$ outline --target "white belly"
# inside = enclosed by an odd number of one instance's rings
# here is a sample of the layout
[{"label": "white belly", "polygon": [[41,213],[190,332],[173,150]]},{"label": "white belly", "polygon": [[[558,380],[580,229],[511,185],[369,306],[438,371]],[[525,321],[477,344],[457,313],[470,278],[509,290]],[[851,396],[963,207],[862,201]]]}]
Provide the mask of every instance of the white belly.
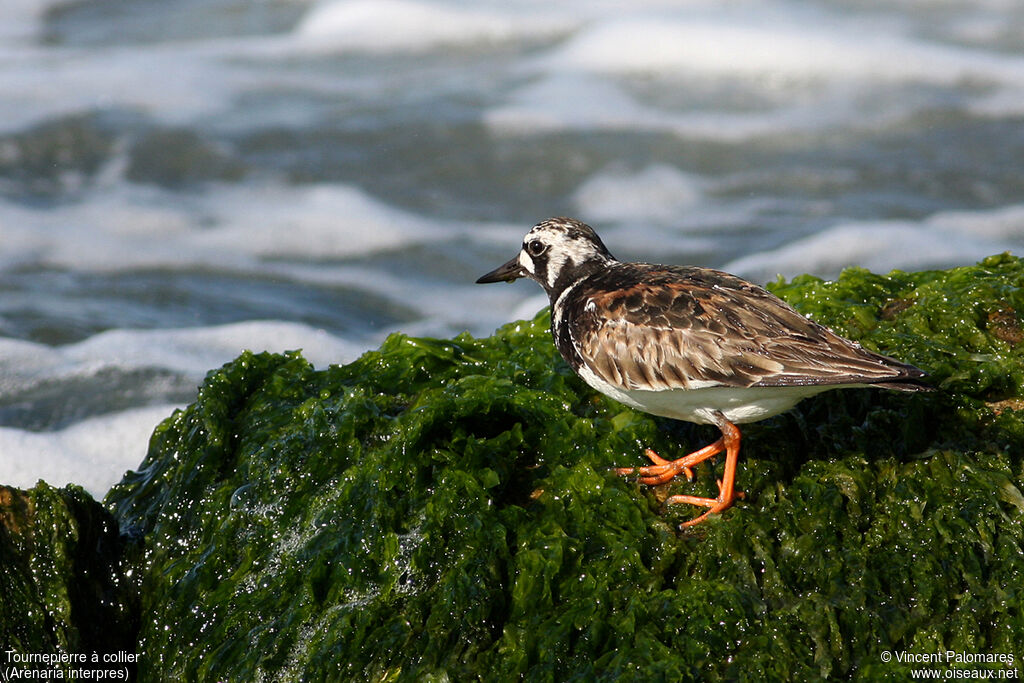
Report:
[{"label": "white belly", "polygon": [[717,411],[724,415],[727,420],[735,424],[754,422],[782,413],[791,408],[804,398],[838,387],[833,385],[818,385],[791,387],[762,387],[742,388],[715,386],[700,388],[656,391],[646,390],[625,390],[606,383],[583,365],[578,373],[591,387],[626,405],[651,414],[702,424],[714,424],[715,420],[710,416]]}]

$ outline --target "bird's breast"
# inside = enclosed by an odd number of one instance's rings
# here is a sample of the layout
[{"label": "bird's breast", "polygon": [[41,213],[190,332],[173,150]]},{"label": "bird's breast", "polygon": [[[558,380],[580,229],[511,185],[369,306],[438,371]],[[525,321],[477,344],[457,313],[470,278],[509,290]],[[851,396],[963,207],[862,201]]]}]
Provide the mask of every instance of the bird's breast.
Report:
[{"label": "bird's breast", "polygon": [[613,385],[604,380],[583,363],[576,371],[589,386],[613,399],[640,411],[664,417],[702,424],[716,424],[713,414],[720,413],[729,421],[735,424],[755,422],[782,413],[796,405],[802,399],[832,389],[841,387],[822,385],[775,387],[751,387],[707,386],[689,389],[650,390],[630,389]]}]

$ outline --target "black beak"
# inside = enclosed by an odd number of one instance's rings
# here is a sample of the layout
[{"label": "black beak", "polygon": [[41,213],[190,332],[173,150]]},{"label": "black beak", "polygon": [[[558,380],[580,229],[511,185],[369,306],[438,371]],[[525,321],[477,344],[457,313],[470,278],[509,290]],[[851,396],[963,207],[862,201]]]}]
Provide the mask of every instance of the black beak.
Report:
[{"label": "black beak", "polygon": [[519,278],[525,277],[526,273],[520,264],[517,256],[508,262],[480,277],[476,282],[478,284],[499,282],[501,281],[512,282]]}]

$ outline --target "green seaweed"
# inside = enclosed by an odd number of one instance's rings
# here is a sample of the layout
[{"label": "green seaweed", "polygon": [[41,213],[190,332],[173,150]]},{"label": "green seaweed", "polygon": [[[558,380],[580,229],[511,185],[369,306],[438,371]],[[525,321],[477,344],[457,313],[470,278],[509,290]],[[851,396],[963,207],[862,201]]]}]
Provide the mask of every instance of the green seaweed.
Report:
[{"label": "green seaweed", "polygon": [[910,273],[894,271],[883,277],[858,268],[846,269],[835,282],[826,282],[808,275],[798,277],[788,284],[781,280],[768,288],[807,315],[821,320],[842,335],[861,340],[865,345],[928,369],[943,390],[978,398],[1021,397],[1024,393],[1024,366],[1020,361],[1024,330],[1024,271],[1018,258],[1006,253],[987,258],[976,265],[947,270]]},{"label": "green seaweed", "polygon": [[[922,396],[871,390],[839,390],[805,402],[795,411],[746,428],[739,480],[747,498],[723,514],[685,533],[676,526],[694,511],[664,508],[665,490],[648,489],[611,472],[613,466],[641,464],[643,446],[671,454],[711,441],[711,430],[636,413],[588,389],[558,358],[547,332],[548,314],[504,327],[487,339],[420,340],[397,334],[350,365],[316,371],[297,354],[247,354],[209,375],[195,403],[158,427],[143,467],[112,490],[107,500],[123,523],[146,540],[141,557],[141,680],[615,680],[813,680],[834,677],[906,680],[912,667],[880,653],[957,651],[1024,656],[1022,482],[1024,367],[1018,311],[1024,311],[1024,263],[1005,254],[953,271],[878,275],[850,269],[832,283],[806,276],[771,287],[801,310],[865,345],[927,368],[939,392]],[[668,491],[714,492],[714,468],[702,467],[695,483],[670,484]]]},{"label": "green seaweed", "polygon": [[[716,439],[715,430],[639,414],[587,388],[558,357],[547,332],[548,313],[503,327],[489,338],[419,339],[396,334],[351,364],[315,370],[297,353],[244,355],[208,375],[194,403],[157,427],[144,463],[110,492],[105,502],[124,531],[111,575],[136,592],[138,604],[120,594],[109,618],[128,630],[140,657],[139,680],[532,680],[907,680],[918,666],[885,654],[958,652],[1012,656],[1017,670],[1024,655],[1024,494],[1024,336],[1018,311],[1024,311],[1024,261],[1006,254],[950,271],[877,275],[851,268],[832,283],[805,276],[772,284],[773,291],[838,332],[928,370],[938,392],[914,395],[867,389],[828,392],[783,415],[745,427],[738,482],[747,497],[697,528],[679,529],[695,510],[667,507],[661,502],[672,493],[714,494],[717,465],[701,465],[695,481],[650,488],[614,474],[613,467],[642,464],[644,446],[672,455]],[[4,634],[22,647],[75,649],[84,643],[59,582],[48,584],[6,555],[19,536],[6,533],[0,575],[15,590],[3,610],[37,618]],[[44,530],[76,528],[73,518],[37,517]],[[66,551],[48,576],[74,581]],[[80,489],[60,493],[93,508]],[[44,612],[65,621],[39,621]]]},{"label": "green seaweed", "polygon": [[[119,535],[117,519],[78,486],[56,489],[41,481],[28,492],[0,485],[0,653],[4,681],[11,669],[30,672],[50,667],[12,660],[12,652],[19,656],[64,653],[108,654],[134,651],[137,628],[135,593],[123,562],[126,541]],[[108,664],[89,662],[89,669],[106,669]],[[57,666],[61,671],[68,672],[75,667]]]}]

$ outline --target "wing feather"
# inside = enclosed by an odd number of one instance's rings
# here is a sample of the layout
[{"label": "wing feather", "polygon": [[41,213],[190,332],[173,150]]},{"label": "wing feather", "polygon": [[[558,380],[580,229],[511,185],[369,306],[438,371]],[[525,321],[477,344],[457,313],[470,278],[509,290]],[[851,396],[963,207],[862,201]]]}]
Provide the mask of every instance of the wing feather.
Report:
[{"label": "wing feather", "polygon": [[710,386],[786,386],[907,382],[909,390],[923,371],[867,350],[804,317],[774,295],[733,275],[706,269],[617,263],[615,271],[595,275],[580,291],[566,320],[567,332],[580,352],[580,361],[605,382],[627,390],[641,389],[656,390]]}]

